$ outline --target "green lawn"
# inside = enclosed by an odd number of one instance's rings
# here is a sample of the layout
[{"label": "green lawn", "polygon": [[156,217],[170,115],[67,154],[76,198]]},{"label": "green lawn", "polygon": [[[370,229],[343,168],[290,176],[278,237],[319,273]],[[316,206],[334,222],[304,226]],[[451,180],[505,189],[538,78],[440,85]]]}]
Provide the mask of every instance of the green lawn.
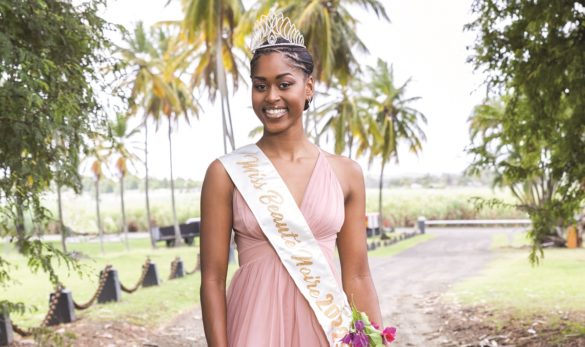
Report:
[{"label": "green lawn", "polygon": [[405,250],[432,239],[437,236],[429,234],[424,234],[415,236],[409,239],[404,240],[390,246],[384,247],[385,246],[380,247],[375,250],[368,252],[368,256],[373,257],[385,257],[392,256],[401,252]]},{"label": "green lawn", "polygon": [[[106,243],[106,254],[102,256],[99,251],[99,243],[70,244],[68,249],[81,252],[84,256],[80,263],[83,267],[85,275],[81,277],[74,273],[69,274],[65,265],[57,266],[63,284],[72,291],[74,300],[79,303],[86,303],[97,289],[98,274],[107,264],[111,264],[117,270],[121,282],[128,287],[135,285],[141,272],[141,267],[148,256],[157,266],[157,270],[162,283],[160,287],[142,288],[132,294],[122,293],[122,302],[103,305],[95,305],[86,311],[76,311],[77,315],[101,319],[126,319],[131,321],[144,323],[149,320],[152,324],[164,321],[177,314],[196,305],[199,301],[198,293],[200,280],[199,273],[174,280],[167,280],[170,273],[170,264],[175,257],[180,256],[183,261],[186,270],[191,270],[196,266],[198,249],[193,247],[166,248],[162,247],[155,250],[150,249],[148,240],[132,240],[130,252],[126,252],[121,243]],[[42,320],[47,311],[49,295],[53,289],[45,273],[31,274],[22,257],[13,252],[5,253],[1,256],[18,268],[10,274],[19,282],[2,289],[2,298],[14,301],[20,301],[38,308],[36,312],[29,312],[22,316],[15,315],[12,317],[16,324],[27,326],[37,326]]]},{"label": "green lawn", "polygon": [[531,266],[528,260],[529,249],[521,246],[526,244],[524,234],[517,234],[510,240],[504,235],[500,234],[494,236],[493,242],[496,258],[477,276],[468,279],[453,286],[451,294],[464,304],[468,305],[481,304],[496,310],[504,310],[516,312],[521,315],[525,314],[548,313],[563,311],[585,311],[585,249],[545,249],[545,257],[539,266]]}]

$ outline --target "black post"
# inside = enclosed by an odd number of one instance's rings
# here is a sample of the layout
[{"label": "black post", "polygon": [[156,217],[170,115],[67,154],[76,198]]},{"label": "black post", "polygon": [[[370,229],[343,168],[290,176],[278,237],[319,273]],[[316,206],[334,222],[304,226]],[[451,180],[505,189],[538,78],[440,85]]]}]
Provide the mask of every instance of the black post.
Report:
[{"label": "black post", "polygon": [[0,313],[0,346],[7,346],[13,342],[14,338],[12,326],[8,313]]},{"label": "black post", "polygon": [[417,223],[418,229],[420,234],[425,234],[426,222],[426,218],[422,216],[418,218]]},{"label": "black post", "polygon": [[148,263],[148,268],[142,283],[142,287],[158,286],[160,283],[156,266],[154,263]]},{"label": "black post", "polygon": [[[109,269],[106,275],[104,286],[101,292],[98,297],[98,303],[104,303],[112,301],[117,302],[121,300],[121,287],[120,282],[118,276],[117,270],[113,269]],[[102,277],[103,269],[100,273],[100,278]]]},{"label": "black post", "polygon": [[[48,326],[57,325],[63,323],[68,323],[72,322],[76,320],[73,301],[72,295],[71,291],[67,289],[63,289],[60,294],[57,301],[52,315],[50,319],[47,323]],[[52,292],[49,299],[49,304],[50,306],[56,294]]]},{"label": "black post", "polygon": [[177,278],[184,277],[185,274],[183,261],[180,259],[179,258],[176,262],[175,273],[173,277],[171,278]]}]

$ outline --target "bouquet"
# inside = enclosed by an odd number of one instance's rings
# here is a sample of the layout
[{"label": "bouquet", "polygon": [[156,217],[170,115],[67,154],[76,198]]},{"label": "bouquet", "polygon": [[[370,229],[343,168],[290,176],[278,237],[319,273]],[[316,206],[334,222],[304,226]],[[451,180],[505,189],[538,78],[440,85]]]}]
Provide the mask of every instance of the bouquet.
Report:
[{"label": "bouquet", "polygon": [[354,347],[383,347],[395,340],[396,328],[389,326],[381,330],[377,324],[370,321],[366,313],[357,311],[354,305],[351,305],[352,311],[352,321],[349,333],[343,337],[340,341],[344,344]]}]

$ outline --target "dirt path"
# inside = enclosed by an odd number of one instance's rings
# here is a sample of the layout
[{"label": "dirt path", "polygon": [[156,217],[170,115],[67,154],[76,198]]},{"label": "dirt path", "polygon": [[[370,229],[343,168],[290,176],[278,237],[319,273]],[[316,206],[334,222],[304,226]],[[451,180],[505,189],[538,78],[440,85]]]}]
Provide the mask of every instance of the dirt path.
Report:
[{"label": "dirt path", "polygon": [[[471,275],[477,274],[492,257],[490,250],[492,236],[496,233],[506,233],[511,237],[514,233],[522,231],[522,228],[493,229],[489,228],[470,228],[444,229],[434,228],[428,231],[437,237],[391,257],[370,257],[370,264],[384,317],[384,323],[398,327],[398,338],[393,346],[413,346],[417,347],[454,346],[458,345],[457,341],[450,341],[442,332],[443,325],[437,303],[439,297],[453,284]],[[77,342],[84,342],[78,346],[90,347],[109,346],[192,347],[206,345],[204,336],[200,309],[197,307],[182,314],[169,323],[154,330],[148,330],[130,325],[123,322],[97,327],[96,323],[80,321],[70,325],[78,336]]]},{"label": "dirt path", "polygon": [[[370,265],[378,292],[385,323],[391,323],[398,328],[399,336],[394,346],[407,346],[426,347],[455,345],[454,341],[449,341],[440,331],[442,325],[438,316],[435,312],[437,299],[443,293],[454,283],[481,270],[491,258],[490,248],[492,236],[496,233],[506,232],[511,235],[524,229],[519,228],[497,229],[487,228],[443,229],[435,228],[428,231],[437,237],[405,251],[393,257],[370,257]],[[177,339],[181,336],[189,342],[183,346],[205,346],[200,309],[194,309],[176,320],[175,330]]]},{"label": "dirt path", "polygon": [[436,300],[453,284],[468,276],[478,273],[491,258],[490,250],[492,235],[503,232],[511,234],[522,229],[513,229],[459,228],[457,229],[432,229],[428,232],[437,236],[436,238],[407,250],[393,257],[385,258],[371,258],[370,263],[384,316],[384,322],[394,324],[398,329],[398,337],[395,346],[441,346],[455,344],[445,337],[440,330],[442,325],[436,311]]}]

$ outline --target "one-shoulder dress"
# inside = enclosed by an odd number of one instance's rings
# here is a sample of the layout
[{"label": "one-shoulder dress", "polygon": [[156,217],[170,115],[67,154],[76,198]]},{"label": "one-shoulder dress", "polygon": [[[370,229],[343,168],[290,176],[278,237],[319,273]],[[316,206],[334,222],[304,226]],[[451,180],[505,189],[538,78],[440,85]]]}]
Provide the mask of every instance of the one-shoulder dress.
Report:
[{"label": "one-shoulder dress", "polygon": [[[227,294],[227,329],[229,346],[289,347],[304,346],[327,346],[328,342],[312,310],[285,269],[272,246],[264,235],[251,211],[239,191],[235,189],[233,196],[233,223],[240,267],[232,278]],[[334,254],[337,235],[344,221],[344,196],[341,187],[322,150],[319,150],[319,154],[304,194],[300,208],[340,285],[340,277],[334,262]]]}]

